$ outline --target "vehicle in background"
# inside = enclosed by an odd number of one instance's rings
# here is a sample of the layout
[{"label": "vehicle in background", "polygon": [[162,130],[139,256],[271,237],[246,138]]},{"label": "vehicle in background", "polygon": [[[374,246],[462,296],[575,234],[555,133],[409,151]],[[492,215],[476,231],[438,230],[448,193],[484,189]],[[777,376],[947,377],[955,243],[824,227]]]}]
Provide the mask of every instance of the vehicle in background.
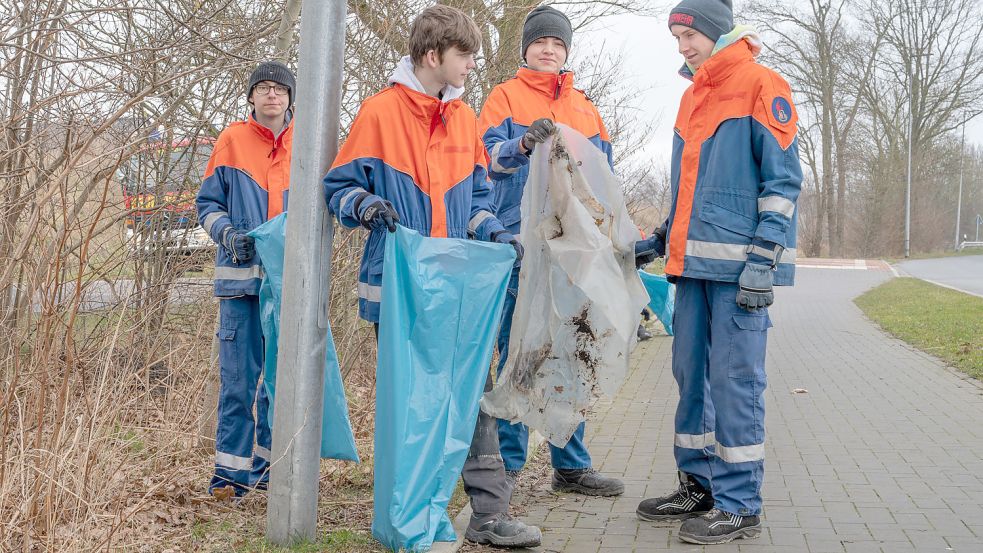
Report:
[{"label": "vehicle in background", "polygon": [[122,189],[126,214],[124,219],[127,243],[131,253],[147,255],[162,252],[189,254],[214,248],[215,244],[198,223],[195,201],[215,140],[211,137],[170,141],[153,141],[122,162],[117,173]]}]

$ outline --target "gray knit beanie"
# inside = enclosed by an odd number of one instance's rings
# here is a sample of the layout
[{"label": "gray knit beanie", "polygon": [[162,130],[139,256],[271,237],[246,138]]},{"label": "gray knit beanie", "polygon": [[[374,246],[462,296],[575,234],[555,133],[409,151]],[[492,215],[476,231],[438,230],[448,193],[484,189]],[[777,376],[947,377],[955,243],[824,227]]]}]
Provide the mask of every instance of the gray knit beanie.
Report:
[{"label": "gray knit beanie", "polygon": [[708,37],[715,42],[723,35],[728,33],[734,28],[732,0],[682,0],[676,7],[671,10],[669,20],[669,26],[680,25],[692,28]]},{"label": "gray knit beanie", "polygon": [[561,12],[549,6],[539,6],[530,11],[524,22],[521,42],[521,56],[524,60],[528,46],[536,40],[543,37],[556,37],[563,41],[568,51],[572,46],[572,26],[570,20]]},{"label": "gray knit beanie", "polygon": [[263,81],[272,81],[288,88],[288,107],[292,107],[294,99],[294,91],[296,87],[295,77],[288,67],[282,63],[277,61],[268,61],[260,64],[252,73],[249,79],[247,90],[247,100],[256,85]]}]

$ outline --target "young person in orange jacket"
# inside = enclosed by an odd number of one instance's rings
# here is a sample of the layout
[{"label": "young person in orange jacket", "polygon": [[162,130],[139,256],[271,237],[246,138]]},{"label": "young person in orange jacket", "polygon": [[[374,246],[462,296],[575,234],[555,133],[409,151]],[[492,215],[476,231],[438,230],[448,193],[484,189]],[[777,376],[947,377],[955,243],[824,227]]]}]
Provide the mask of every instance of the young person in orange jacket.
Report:
[{"label": "young person in orange jacket", "polygon": [[[522,247],[491,212],[485,149],[478,138],[476,117],[472,109],[460,99],[467,76],[475,66],[474,56],[482,44],[478,26],[460,10],[438,4],[423,11],[412,23],[409,39],[410,55],[401,59],[389,81],[390,87],[364,101],[347,138],[323,183],[329,208],[344,227],[364,226],[370,233],[363,253],[358,286],[360,317],[378,325],[380,308],[384,245],[388,232],[394,232],[397,223],[430,237],[469,238],[511,244],[521,260]],[[494,419],[479,411],[474,437],[462,477],[474,511],[465,535],[469,541],[503,547],[532,547],[540,544],[541,531],[508,515],[510,492],[499,451]]]},{"label": "young person in orange jacket", "polygon": [[763,392],[766,386],[765,364],[767,331],[772,325],[767,309],[774,300],[773,286],[793,284],[796,237],[796,205],[802,179],[796,136],[796,116],[788,83],[779,75],[754,61],[761,47],[759,36],[747,27],[734,25],[731,0],[683,0],[670,12],[669,27],[686,62],[680,73],[693,82],[682,97],[676,121],[672,161],[672,202],[664,238],[654,249],[667,256],[666,273],[676,286],[672,364],[680,395],[675,417],[674,455],[680,475],[677,491],[640,502],[636,514],[644,520],[685,520],[678,531],[682,541],[710,545],[759,536],[765,445]]},{"label": "young person in orange jacket", "polygon": [[[548,138],[558,122],[578,130],[604,153],[613,169],[612,151],[607,132],[596,108],[583,91],[574,88],[574,73],[563,69],[572,43],[572,25],[564,14],[549,6],[540,6],[529,12],[524,23],[520,53],[525,62],[516,75],[493,89],[481,111],[479,122],[482,138],[490,157],[490,175],[494,182],[494,212],[510,233],[518,235],[521,221],[520,206],[523,190],[529,174],[529,159],[534,148]],[[590,455],[584,442],[584,427],[582,423],[563,449],[550,445],[553,468],[552,486],[554,490],[601,496],[612,496],[622,494],[625,488],[620,480],[604,476],[593,469]],[[513,488],[526,459],[529,430],[521,423],[512,424],[499,420],[499,434],[502,454]],[[498,342],[500,357],[498,370],[502,371],[508,355],[509,339],[517,294],[519,270],[516,266],[510,280]]]},{"label": "young person in orange jacket", "polygon": [[[217,418],[215,472],[209,487],[211,493],[230,486],[238,497],[253,487],[264,488],[268,480],[271,434],[268,418],[269,399],[263,386],[257,390],[265,355],[258,296],[263,273],[259,258],[255,256],[253,241],[246,233],[284,211],[288,190],[293,125],[291,108],[295,97],[295,77],[283,63],[272,61],[260,64],[250,76],[246,96],[253,109],[246,121],[233,123],[221,133],[215,145],[196,201],[200,223],[218,245],[214,280],[215,294],[220,300],[219,359],[221,382]],[[258,420],[252,415],[255,404]]]}]

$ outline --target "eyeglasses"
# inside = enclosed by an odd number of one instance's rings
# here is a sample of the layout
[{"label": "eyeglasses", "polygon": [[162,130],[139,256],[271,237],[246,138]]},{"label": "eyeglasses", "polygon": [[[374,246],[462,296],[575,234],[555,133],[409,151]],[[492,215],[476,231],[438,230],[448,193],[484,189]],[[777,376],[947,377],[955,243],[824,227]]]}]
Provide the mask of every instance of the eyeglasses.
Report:
[{"label": "eyeglasses", "polygon": [[289,88],[285,86],[277,84],[278,85],[258,84],[254,87],[255,91],[261,95],[268,94],[271,89],[279,96],[287,95],[289,91]]}]

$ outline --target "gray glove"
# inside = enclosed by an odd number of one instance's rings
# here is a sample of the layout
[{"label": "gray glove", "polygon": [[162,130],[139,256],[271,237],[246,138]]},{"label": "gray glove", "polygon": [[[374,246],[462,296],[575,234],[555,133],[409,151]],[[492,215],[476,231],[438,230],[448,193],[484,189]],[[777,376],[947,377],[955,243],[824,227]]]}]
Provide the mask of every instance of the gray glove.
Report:
[{"label": "gray glove", "polygon": [[531,152],[535,145],[546,141],[556,128],[554,122],[547,118],[542,118],[534,121],[527,130],[521,139],[522,145],[527,151]]},{"label": "gray glove", "polygon": [[773,304],[774,299],[773,286],[773,271],[772,266],[748,262],[739,278],[739,290],[736,301],[739,306],[749,311],[754,311],[760,308],[765,308]]}]

